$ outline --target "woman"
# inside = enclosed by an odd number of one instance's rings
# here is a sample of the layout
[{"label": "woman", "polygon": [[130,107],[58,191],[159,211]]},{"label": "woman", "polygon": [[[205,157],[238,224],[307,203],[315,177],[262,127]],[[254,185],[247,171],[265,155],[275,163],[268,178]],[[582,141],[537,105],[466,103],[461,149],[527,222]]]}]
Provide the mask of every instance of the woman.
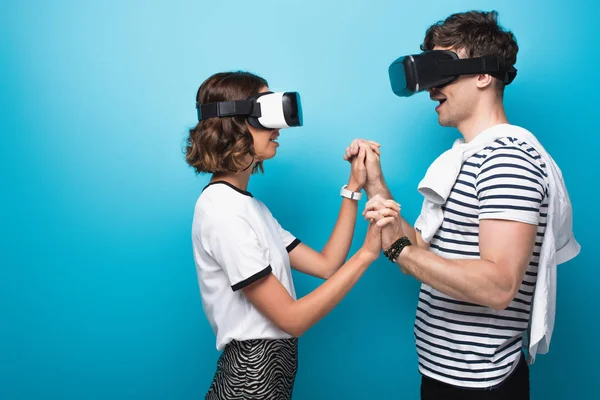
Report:
[{"label": "woman", "polygon": [[[369,227],[363,246],[345,263],[353,236],[357,212],[357,201],[343,197],[337,222],[325,247],[319,252],[303,244],[289,232],[282,228],[264,204],[254,198],[247,188],[251,174],[263,170],[263,161],[275,157],[278,145],[279,130],[258,129],[250,125],[243,115],[201,120],[189,133],[186,150],[186,161],[199,173],[212,173],[212,177],[196,203],[193,224],[193,247],[204,311],[216,335],[217,350],[224,350],[218,361],[215,375],[206,399],[291,399],[297,367],[297,338],[332,310],[350,290],[381,251],[380,229],[374,225]],[[269,90],[265,80],[249,72],[216,73],[202,84],[197,93],[197,104],[205,105],[211,103],[246,99]],[[290,268],[327,280],[307,296],[296,299]],[[347,189],[359,193],[366,180],[365,149],[361,147],[359,154],[352,163]],[[377,151],[378,144],[365,142],[360,146],[369,146]]]}]

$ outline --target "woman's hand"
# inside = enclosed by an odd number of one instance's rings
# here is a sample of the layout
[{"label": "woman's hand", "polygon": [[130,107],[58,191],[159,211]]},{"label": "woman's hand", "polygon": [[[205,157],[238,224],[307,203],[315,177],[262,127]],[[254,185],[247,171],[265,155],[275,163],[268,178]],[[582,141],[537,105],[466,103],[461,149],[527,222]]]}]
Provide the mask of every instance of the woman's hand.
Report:
[{"label": "woman's hand", "polygon": [[366,146],[369,146],[369,143],[362,141],[358,141],[357,145],[358,147],[357,155],[351,159],[351,174],[348,183],[348,190],[358,192],[362,190],[367,180],[367,170],[365,162],[367,153]]},{"label": "woman's hand", "polygon": [[375,221],[371,221],[369,225],[363,245],[359,251],[366,258],[371,262],[375,261],[379,256],[382,250],[381,237],[382,229]]}]

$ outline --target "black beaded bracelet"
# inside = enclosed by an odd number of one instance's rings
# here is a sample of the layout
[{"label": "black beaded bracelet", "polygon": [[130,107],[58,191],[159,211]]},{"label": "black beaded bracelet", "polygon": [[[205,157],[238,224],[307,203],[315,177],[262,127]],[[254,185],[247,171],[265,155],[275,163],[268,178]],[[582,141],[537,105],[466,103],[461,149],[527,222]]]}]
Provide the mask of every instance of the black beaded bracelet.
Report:
[{"label": "black beaded bracelet", "polygon": [[413,245],[408,238],[409,237],[404,236],[399,239],[392,244],[388,249],[384,251],[384,255],[389,258],[391,262],[395,263],[402,250],[407,246]]}]

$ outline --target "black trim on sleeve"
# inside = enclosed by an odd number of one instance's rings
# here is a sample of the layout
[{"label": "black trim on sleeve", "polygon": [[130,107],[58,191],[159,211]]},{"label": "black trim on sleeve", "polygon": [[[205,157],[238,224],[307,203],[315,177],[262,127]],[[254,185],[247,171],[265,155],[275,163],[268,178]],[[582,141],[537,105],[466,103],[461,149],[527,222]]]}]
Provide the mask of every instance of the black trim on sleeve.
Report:
[{"label": "black trim on sleeve", "polygon": [[296,238],[296,239],[286,247],[287,252],[289,253],[301,243],[301,241],[300,240]]},{"label": "black trim on sleeve", "polygon": [[237,291],[251,284],[268,275],[272,272],[272,267],[269,265],[264,269],[258,272],[246,279],[236,284],[231,286],[231,287],[233,291]]},{"label": "black trim on sleeve", "polygon": [[241,194],[251,197],[253,197],[253,196],[250,192],[242,190],[243,189],[238,188],[230,183],[225,181],[213,181],[204,187],[203,191],[210,186],[217,184],[223,184],[233,189]]}]

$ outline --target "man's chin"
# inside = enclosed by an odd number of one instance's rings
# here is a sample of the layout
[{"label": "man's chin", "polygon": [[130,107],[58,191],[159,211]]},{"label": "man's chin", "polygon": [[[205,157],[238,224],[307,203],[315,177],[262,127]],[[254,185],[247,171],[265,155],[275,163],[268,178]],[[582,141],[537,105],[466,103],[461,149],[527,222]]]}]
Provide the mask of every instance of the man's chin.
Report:
[{"label": "man's chin", "polygon": [[455,125],[452,121],[445,119],[440,116],[438,116],[438,122],[440,126],[445,127],[455,127]]}]

